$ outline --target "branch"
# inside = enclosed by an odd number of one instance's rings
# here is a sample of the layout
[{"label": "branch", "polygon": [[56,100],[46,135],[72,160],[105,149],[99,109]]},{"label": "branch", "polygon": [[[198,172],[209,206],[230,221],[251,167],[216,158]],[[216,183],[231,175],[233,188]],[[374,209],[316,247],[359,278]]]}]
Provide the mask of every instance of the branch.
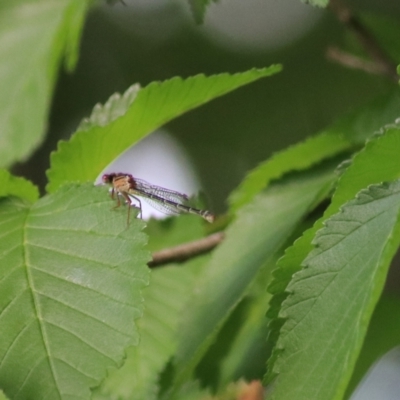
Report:
[{"label": "branch", "polygon": [[208,236],[202,239],[182,244],[175,247],[170,248],[158,251],[153,253],[152,257],[153,259],[148,264],[149,267],[155,267],[167,264],[173,262],[182,262],[190,258],[192,258],[210,251],[223,241],[224,237],[225,236],[223,232],[219,232]]},{"label": "branch", "polygon": [[[349,8],[339,0],[330,0],[329,6],[340,22],[341,22],[354,34],[361,45],[373,61],[374,66],[371,70],[378,71],[372,73],[379,73],[385,75],[397,83],[398,81],[398,77],[396,69],[396,65],[384,51],[374,37],[358,18],[354,16]],[[351,63],[353,68],[360,66],[363,70],[367,71],[371,66],[365,69],[365,63],[354,62],[354,60],[349,62]],[[348,57],[342,57],[337,57],[335,60],[347,66],[351,66],[345,61],[348,61]]]},{"label": "branch", "polygon": [[326,56],[329,59],[349,68],[361,70],[366,72],[370,74],[383,75],[387,72],[383,69],[381,64],[378,64],[372,61],[369,61],[359,57],[347,52],[343,51],[336,47],[332,46],[327,49]]}]

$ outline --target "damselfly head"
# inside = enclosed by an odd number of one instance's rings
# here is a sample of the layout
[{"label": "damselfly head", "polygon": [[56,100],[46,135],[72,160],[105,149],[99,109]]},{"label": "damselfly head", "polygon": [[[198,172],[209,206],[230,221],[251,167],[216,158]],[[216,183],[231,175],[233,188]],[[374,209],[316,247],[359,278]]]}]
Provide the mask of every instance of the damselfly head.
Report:
[{"label": "damselfly head", "polygon": [[102,177],[102,179],[103,183],[108,184],[112,184],[114,179],[116,175],[115,173],[110,173],[112,174],[104,174]]}]

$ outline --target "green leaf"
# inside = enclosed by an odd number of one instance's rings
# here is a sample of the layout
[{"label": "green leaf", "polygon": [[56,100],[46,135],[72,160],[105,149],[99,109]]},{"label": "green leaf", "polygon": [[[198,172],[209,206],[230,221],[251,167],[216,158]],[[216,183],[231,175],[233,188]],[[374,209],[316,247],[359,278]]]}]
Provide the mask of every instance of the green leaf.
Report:
[{"label": "green leaf", "polygon": [[104,105],[98,104],[94,107],[91,115],[89,118],[85,118],[78,127],[77,131],[86,131],[96,127],[103,127],[115,120],[124,115],[136,98],[140,88],[139,84],[134,84],[126,90],[126,91],[122,96],[118,93],[113,94]]},{"label": "green leaf", "polygon": [[2,129],[0,144],[0,166],[6,166],[16,161],[24,160],[40,143],[44,137],[49,104],[59,63],[65,49],[69,56],[69,67],[75,62],[77,44],[88,2],[87,0],[38,0],[34,2],[30,0],[2,0],[0,6],[0,57],[1,61],[0,76],[0,125]]},{"label": "green leaf", "polygon": [[[284,249],[310,225],[309,219],[315,213],[312,213],[305,221],[298,225],[292,235],[288,238],[279,251],[268,261],[267,265],[263,266],[253,283],[249,288],[246,296],[229,319],[223,330],[219,333],[217,342],[209,348],[209,353],[212,352],[214,346],[223,343],[231,342],[229,345],[229,353],[223,356],[223,358],[220,362],[218,374],[219,388],[221,389],[229,383],[244,377],[248,380],[260,379],[265,373],[265,361],[269,358],[272,348],[265,339],[268,335],[269,330],[268,321],[265,315],[271,296],[265,289],[271,278],[271,273],[274,269],[278,259],[282,256]],[[226,326],[231,321],[232,326],[228,332]],[[221,338],[223,331],[227,331],[224,337]],[[239,309],[245,308],[244,312]],[[237,315],[239,310],[239,319]]]},{"label": "green leaf", "polygon": [[0,400],[8,400],[8,399],[2,391],[0,389]]},{"label": "green leaf", "polygon": [[8,171],[0,169],[0,197],[14,196],[33,202],[37,200],[39,196],[38,188],[29,181],[23,178],[12,176]]},{"label": "green leaf", "polygon": [[236,190],[230,195],[229,200],[231,211],[236,212],[243,206],[251,201],[255,195],[265,188],[274,179],[280,178],[284,174],[290,171],[297,170],[304,170],[326,158],[332,157],[339,153],[352,147],[352,143],[337,132],[329,130],[314,137],[309,138],[302,142],[275,154],[269,159],[250,172]]},{"label": "green leaf", "polygon": [[286,318],[277,346],[284,349],[275,364],[275,369],[278,373],[272,394],[271,399],[342,399],[363,341],[371,315],[382,291],[390,262],[400,244],[400,226],[398,217],[400,208],[400,180],[392,183],[373,186],[361,191],[355,198],[342,207],[340,212],[325,221],[325,227],[318,232],[313,242],[315,248],[304,261],[304,269],[295,274],[287,289],[290,294],[283,304],[280,316]]},{"label": "green leaf", "polygon": [[65,63],[65,67],[69,72],[73,71],[78,61],[80,40],[85,21],[86,15],[92,2],[91,0],[72,0],[64,15],[63,25],[60,27],[58,39],[59,41],[58,48],[63,49],[64,51]]},{"label": "green leaf", "polygon": [[218,0],[188,0],[191,8],[192,12],[194,18],[197,23],[202,23],[204,20],[205,13],[206,9],[212,1],[216,2]]},{"label": "green leaf", "polygon": [[308,4],[312,4],[310,5],[318,7],[322,7],[324,8],[328,6],[329,0],[301,0],[303,3]]},{"label": "green leaf", "polygon": [[134,398],[150,400],[157,399],[159,375],[176,349],[176,340],[179,318],[192,290],[193,284],[199,268],[204,262],[197,259],[180,267],[170,266],[153,270],[151,276],[151,285],[143,291],[145,308],[144,315],[139,321],[138,326],[141,339],[139,346],[129,348],[127,352],[127,358],[123,366],[108,377],[93,397],[94,400],[100,399],[117,398],[121,400]]},{"label": "green leaf", "polygon": [[355,112],[351,113],[333,125],[331,129],[341,133],[355,144],[363,145],[367,139],[371,137],[375,133],[380,130],[386,125],[395,123],[399,117],[400,97],[400,92],[397,87],[381,97],[375,99]]},{"label": "green leaf", "polygon": [[[314,227],[306,231],[286,252],[284,256],[278,263],[278,267],[274,273],[274,279],[268,289],[274,296],[271,301],[272,306],[268,312],[271,323],[270,342],[276,342],[283,322],[282,318],[277,318],[282,301],[288,296],[285,290],[293,274],[300,270],[303,261],[312,249],[311,242],[317,231],[321,228],[324,221],[338,211],[341,205],[353,198],[357,192],[371,184],[397,179],[400,175],[400,166],[397,160],[397,148],[400,144],[400,128],[394,125],[386,128],[384,134],[376,135],[368,141],[364,149],[355,156],[347,170],[342,174],[331,203],[321,218],[315,223]],[[268,363],[268,374],[265,380],[269,381],[275,376],[274,364],[281,352],[280,348],[276,347]]]},{"label": "green leaf", "polygon": [[364,149],[359,152],[354,158],[352,162],[340,179],[338,187],[332,199],[332,202],[324,215],[324,219],[337,211],[339,207],[355,195],[360,190],[371,184],[392,180],[396,179],[400,177],[400,166],[397,160],[397,148],[400,144],[400,123],[386,126],[379,134],[377,134],[368,141]]},{"label": "green leaf", "polygon": [[91,399],[90,387],[96,386],[105,376],[108,368],[120,366],[124,355],[125,346],[138,344],[138,334],[134,320],[142,315],[142,301],[141,290],[147,283],[149,253],[143,248],[147,237],[142,233],[143,223],[137,220],[132,221],[128,230],[126,226],[126,210],[110,210],[110,200],[105,189],[88,184],[81,187],[75,185],[65,186],[53,195],[44,197],[31,207],[16,198],[0,200],[0,226],[2,239],[0,243],[0,324],[2,333],[0,339],[0,386],[10,398],[18,400],[36,398],[63,399]]},{"label": "green leaf", "polygon": [[[198,257],[180,267],[171,264],[166,267],[152,269],[150,285],[143,290],[145,308],[143,317],[138,321],[138,327],[141,338],[139,345],[128,349],[124,365],[118,370],[111,373],[94,394],[93,399],[98,400],[107,399],[116,397],[121,400],[136,398],[149,400],[156,399],[159,391],[159,376],[176,349],[176,339],[179,319],[183,308],[191,293],[195,278],[207,257]],[[205,224],[200,219],[182,215],[180,218],[171,218],[164,220],[150,220],[145,231],[149,236],[149,242],[148,247],[153,251],[175,246],[189,240],[195,240],[202,236]]]},{"label": "green leaf", "polygon": [[254,196],[267,186],[273,180],[278,178],[291,171],[303,170],[324,160],[346,151],[351,150],[364,143],[367,138],[371,136],[384,125],[395,122],[399,115],[400,99],[400,92],[396,89],[351,113],[317,135],[275,154],[250,172],[239,186],[231,195],[229,199],[231,211],[235,213],[243,206],[252,200]]},{"label": "green leaf", "polygon": [[162,82],[154,82],[139,91],[136,98],[127,111],[125,115],[111,121],[105,126],[93,126],[87,131],[77,131],[69,142],[60,142],[57,151],[51,155],[51,167],[48,172],[49,184],[47,188],[50,193],[68,181],[84,182],[93,181],[106,166],[124,151],[153,131],[174,118],[217,97],[258,79],[275,74],[282,69],[278,64],[268,68],[251,70],[246,72],[232,75],[224,74],[207,77],[203,75],[194,76],[184,80],[178,77]]},{"label": "green leaf", "polygon": [[202,388],[200,384],[196,381],[192,381],[190,380],[183,385],[180,389],[179,392],[168,398],[168,400],[214,400],[207,388]]},{"label": "green leaf", "polygon": [[149,241],[148,246],[151,252],[156,251],[171,247],[177,246],[187,242],[193,241],[204,237],[205,226],[207,226],[201,218],[197,218],[186,214],[184,215],[180,215],[179,218],[174,217],[170,217],[163,220],[150,219],[147,224],[145,232],[149,235]]},{"label": "green leaf", "polygon": [[275,254],[310,208],[315,205],[316,198],[330,186],[334,177],[331,167],[317,172],[313,172],[302,177],[297,176],[284,184],[274,186],[267,192],[259,196],[251,203],[242,209],[234,223],[227,230],[225,240],[216,250],[200,276],[198,285],[195,289],[193,299],[188,305],[184,315],[183,324],[179,332],[179,345],[176,358],[176,389],[192,371],[195,366],[208,348],[226,319],[241,299],[262,265]]},{"label": "green leaf", "polygon": [[[246,315],[242,324],[238,327],[228,353],[221,361],[219,375],[219,387],[223,388],[230,382],[235,381],[244,376],[249,375],[253,376],[259,372],[258,368],[262,367],[260,375],[261,377],[265,369],[265,360],[268,354],[265,338],[268,330],[267,322],[265,315],[271,295],[264,290],[263,293],[249,298],[246,310]],[[275,266],[275,258],[272,265],[267,265],[266,269],[269,273]]]}]

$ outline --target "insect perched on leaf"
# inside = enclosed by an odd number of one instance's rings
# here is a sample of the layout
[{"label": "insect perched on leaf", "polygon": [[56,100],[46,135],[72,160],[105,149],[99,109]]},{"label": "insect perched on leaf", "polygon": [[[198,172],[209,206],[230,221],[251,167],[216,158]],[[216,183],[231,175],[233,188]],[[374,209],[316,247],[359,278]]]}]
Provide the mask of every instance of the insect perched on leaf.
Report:
[{"label": "insect perched on leaf", "polygon": [[142,216],[142,209],[141,202],[138,196],[143,198],[156,209],[168,214],[170,213],[179,214],[185,213],[194,214],[200,216],[209,222],[213,222],[216,218],[212,213],[206,210],[200,210],[187,205],[189,198],[184,194],[157,186],[151,184],[143,180],[138,179],[129,174],[123,173],[111,173],[102,175],[102,182],[111,185],[111,196],[114,200],[116,194],[117,207],[121,206],[120,197],[121,195],[129,205],[128,212],[128,223],[129,225],[130,207],[135,206],[132,199],[135,199],[139,205],[139,215]]}]

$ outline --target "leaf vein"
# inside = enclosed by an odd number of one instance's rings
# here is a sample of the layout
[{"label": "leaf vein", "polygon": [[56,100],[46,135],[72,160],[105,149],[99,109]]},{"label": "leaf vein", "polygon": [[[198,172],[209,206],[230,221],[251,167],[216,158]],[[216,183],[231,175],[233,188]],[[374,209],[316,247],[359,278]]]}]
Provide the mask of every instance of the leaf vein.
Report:
[{"label": "leaf vein", "polygon": [[[97,322],[101,323],[101,324],[122,335],[128,337],[130,337],[130,335],[126,333],[119,330],[113,326],[105,322],[99,318],[82,310],[72,306],[72,305],[63,302],[58,299],[44,293],[40,292],[38,292],[40,295],[56,302],[63,305],[68,308],[84,316],[92,319]],[[50,323],[49,319],[45,319],[45,321]],[[127,305],[135,309],[137,308],[130,305]]]},{"label": "leaf vein", "polygon": [[88,347],[94,350],[108,359],[115,363],[115,361],[108,355],[101,350],[97,348],[78,335],[78,334],[70,330],[65,327],[58,325],[46,319],[46,323],[55,327],[69,334],[77,339],[82,343]]}]

